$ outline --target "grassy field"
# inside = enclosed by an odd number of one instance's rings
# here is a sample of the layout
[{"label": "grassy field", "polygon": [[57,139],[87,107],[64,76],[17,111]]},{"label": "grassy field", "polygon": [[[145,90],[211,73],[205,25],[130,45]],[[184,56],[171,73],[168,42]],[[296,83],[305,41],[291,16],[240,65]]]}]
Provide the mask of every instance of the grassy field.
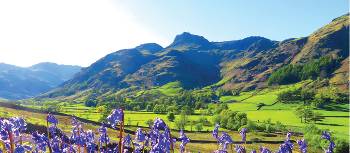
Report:
[{"label": "grassy field", "polygon": [[[190,142],[187,146],[187,151],[196,152],[212,152],[217,149],[217,144],[211,134],[212,126],[209,132],[186,132],[187,135],[192,141],[201,140],[209,141],[206,143]],[[46,114],[20,110],[10,108],[0,107],[0,117],[10,117],[19,116],[24,118],[27,122],[38,125],[45,126],[46,124]],[[252,132],[247,134],[247,140],[249,141],[253,140],[272,141],[282,141],[286,138],[284,134],[278,134],[266,135],[266,133],[258,132]],[[65,116],[55,115],[59,121],[58,127],[60,128],[69,135],[71,128],[71,117]],[[257,149],[261,146],[266,146],[273,150],[277,150],[280,144],[268,143],[251,143],[249,144],[244,144],[248,151],[252,149]],[[127,112],[126,117],[133,116],[134,119],[139,118],[140,120],[144,120],[142,116],[147,116],[147,118],[153,119],[157,116],[156,114],[144,113]],[[112,142],[118,141],[117,135],[117,131],[109,128],[108,133],[111,138]],[[234,131],[227,131],[232,137],[234,141],[239,142],[241,138],[238,132]],[[86,124],[86,123],[82,125],[85,130],[92,129],[97,134],[98,125]],[[175,153],[179,152],[179,142],[177,142],[175,146]],[[172,135],[178,137],[179,135],[177,130],[172,130]],[[136,127],[126,126],[126,129],[136,130]],[[292,140],[296,140],[302,137],[298,137],[292,136]],[[197,116],[191,116],[191,118],[195,118]],[[148,128],[144,128],[144,130],[148,131]],[[220,129],[221,132],[224,129]],[[85,110],[81,108],[80,110]]]},{"label": "grassy field", "polygon": [[[237,96],[224,96],[219,99],[223,102],[228,102],[229,109],[232,110],[239,111],[247,113],[248,119],[253,121],[260,122],[270,119],[274,123],[278,121],[286,125],[290,128],[298,127],[302,127],[306,125],[306,123],[301,123],[299,118],[295,115],[294,110],[298,104],[288,104],[276,103],[277,96],[280,92],[293,89],[298,89],[309,81],[305,81],[303,82],[291,85],[280,86],[275,88],[271,88],[258,91],[244,92]],[[328,106],[329,110],[314,110],[321,113],[325,118],[321,121],[315,123],[319,128],[332,131],[336,136],[347,139],[349,136],[349,112],[348,114],[349,104],[335,104]],[[90,120],[97,121],[101,118],[101,114],[97,112],[95,108],[91,107],[87,107],[82,104],[73,104],[67,103],[62,108],[62,113],[73,115]],[[153,120],[156,116],[167,121],[166,114],[155,114],[151,112],[144,112],[126,111],[125,120],[127,124],[137,126],[147,126],[146,121],[149,120]],[[165,85],[158,90],[170,95],[175,93],[181,89],[175,88],[179,85],[176,82]],[[189,115],[189,120],[197,120],[202,115]],[[204,126],[202,131],[208,131],[212,130],[212,127]],[[266,106],[261,107],[258,111],[256,106],[260,103],[264,103]],[[174,129],[176,128],[174,123],[168,121],[169,126]],[[210,121],[212,121],[212,116],[204,116]],[[191,130],[191,126],[186,126],[186,130]],[[193,125],[192,131],[195,130]],[[174,89],[170,88],[174,87]]]},{"label": "grassy field", "polygon": [[[299,105],[295,104],[286,104],[277,102],[277,96],[280,92],[293,89],[297,89],[309,82],[305,81],[297,84],[282,86],[255,91],[239,93],[241,94],[238,96],[226,96],[220,97],[220,101],[228,103],[229,109],[236,111],[245,112],[250,120],[257,122],[262,122],[270,119],[274,124],[278,121],[287,126],[290,131],[304,127],[307,123],[301,123],[299,119],[294,112],[294,109]],[[346,141],[349,137],[349,104],[332,104],[323,109],[313,110],[321,113],[324,117],[323,121],[319,121],[315,124],[318,128],[331,131],[336,137],[345,139]],[[136,126],[148,127],[147,126],[146,120],[152,120],[157,117],[163,118],[172,129],[176,129],[174,122],[169,122],[167,119],[165,114],[154,114],[153,112],[135,111],[125,111],[125,125],[132,125],[128,128],[135,130]],[[82,103],[72,103],[67,102],[59,104],[62,105],[61,112],[67,114],[76,116],[97,122],[101,118],[102,114],[98,112],[96,108],[92,107],[87,107]],[[6,108],[0,108],[0,116],[24,116],[30,122],[35,124],[44,125],[45,123],[44,118],[46,114],[32,114],[25,112],[13,110]],[[214,126],[204,126],[202,132],[194,132],[195,128],[189,125],[184,129],[187,131],[194,131],[192,132],[187,132],[188,136],[193,140],[207,140],[214,141],[211,132]],[[188,144],[190,151],[195,152],[199,151],[204,152],[211,152],[217,148],[217,144],[212,142],[210,143],[192,143]],[[284,139],[284,135],[280,134],[274,134],[274,136],[267,136],[262,133],[248,133],[248,140],[259,139],[257,140],[272,141],[280,141]],[[152,90],[156,90],[170,96],[175,94],[181,90],[175,82],[174,82]],[[244,144],[249,149],[256,149],[261,145],[267,146],[276,150],[280,144],[264,144],[254,143],[252,144]],[[230,133],[234,140],[239,140],[240,138],[237,131],[231,131],[223,130]],[[189,115],[189,120],[197,120],[203,116],[199,115]],[[67,125],[70,119],[66,117],[58,117]],[[65,131],[69,131],[71,127],[60,125]],[[94,125],[86,125],[87,128],[95,129],[98,127]],[[37,109],[41,109],[40,106],[32,106],[28,106],[29,107]],[[258,104],[262,103],[266,105],[258,109]],[[210,121],[212,122],[212,116],[204,116]],[[177,135],[178,131],[174,130],[172,134]],[[198,109],[195,114],[200,114]],[[176,119],[180,116],[176,115]]]},{"label": "grassy field", "polygon": [[[247,113],[248,119],[259,122],[270,119],[273,123],[279,121],[286,125],[293,127],[300,127],[305,125],[305,123],[301,123],[299,118],[295,115],[294,110],[297,106],[297,104],[284,104],[277,102],[277,97],[278,93],[288,90],[296,89],[300,88],[304,84],[309,82],[305,81],[297,84],[281,86],[277,88],[273,89],[266,89],[256,92],[246,92],[242,93],[238,96],[225,96],[220,99],[225,102],[236,101],[229,103],[229,109]],[[334,104],[328,106],[329,110],[314,110],[320,113],[326,118],[320,122],[316,122],[317,127],[323,129],[332,131],[337,137],[348,139],[349,135],[349,104]],[[257,105],[258,103],[263,103],[267,106],[263,106],[259,111]]]}]

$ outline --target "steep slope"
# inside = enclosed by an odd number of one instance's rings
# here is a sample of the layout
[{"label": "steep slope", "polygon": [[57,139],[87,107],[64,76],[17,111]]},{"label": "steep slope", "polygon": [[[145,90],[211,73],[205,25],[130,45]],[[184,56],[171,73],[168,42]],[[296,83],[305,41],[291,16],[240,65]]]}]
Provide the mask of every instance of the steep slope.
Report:
[{"label": "steep slope", "polygon": [[295,57],[291,63],[302,63],[314,58],[318,58],[325,55],[330,54],[336,56],[345,58],[349,56],[349,14],[347,14],[332,20],[332,22],[326,25],[313,33],[307,38],[307,42],[303,48]]},{"label": "steep slope", "polygon": [[[114,93],[124,89],[132,88],[132,90],[150,89],[164,85],[171,82],[178,82],[184,89],[194,89],[208,86],[230,90],[234,89],[241,90],[250,90],[258,88],[263,88],[267,86],[267,81],[271,74],[282,67],[291,64],[303,64],[313,59],[317,59],[324,56],[331,56],[333,60],[343,60],[348,57],[349,38],[348,34],[349,30],[348,15],[345,15],[334,20],[329,24],[316,31],[308,37],[288,39],[280,42],[271,40],[257,36],[249,37],[241,40],[237,40],[220,42],[210,42],[203,37],[185,32],[176,36],[173,42],[168,46],[164,48],[154,43],[141,45],[134,48],[117,51],[104,57],[82,71],[72,79],[66,82],[59,88],[43,95],[42,97],[48,97],[69,96],[86,91],[97,91],[101,96],[105,93]],[[327,76],[336,76],[337,71],[332,75]]]},{"label": "steep slope", "polygon": [[267,86],[266,82],[271,73],[283,66],[290,64],[303,64],[313,59],[317,59],[323,56],[330,56],[334,59],[346,59],[349,55],[349,17],[348,14],[332,20],[332,22],[316,31],[308,37],[295,39],[288,39],[279,43],[276,48],[270,49],[264,52],[259,53],[254,56],[245,55],[222,64],[223,66],[222,73],[224,78],[219,85],[223,85],[223,88],[228,89],[250,90],[257,88],[262,88]]},{"label": "steep slope", "polygon": [[17,99],[28,98],[39,94],[47,91],[55,87],[73,77],[74,74],[80,71],[81,67],[76,66],[64,65],[60,65],[52,63],[40,63],[27,68],[19,67],[12,65],[1,63],[0,66],[0,97],[7,99]]},{"label": "steep slope", "polygon": [[103,93],[111,91],[115,91],[126,88],[135,87],[147,89],[156,86],[161,86],[170,82],[178,81],[186,89],[198,88],[210,85],[216,83],[221,79],[220,70],[220,63],[228,59],[237,58],[236,54],[246,51],[252,56],[254,54],[274,46],[276,42],[260,37],[253,37],[241,40],[226,42],[218,43],[214,42],[210,42],[203,37],[185,32],[176,36],[173,42],[165,48],[161,48],[158,44],[146,44],[130,49],[121,50],[108,55],[86,68],[72,79],[66,82],[59,88],[45,94],[41,97],[46,97],[69,96],[87,90],[96,89]]},{"label": "steep slope", "polygon": [[71,95],[77,92],[90,89],[96,89],[111,90],[124,88],[128,86],[125,82],[122,81],[126,76],[136,71],[144,64],[156,58],[155,53],[159,52],[163,48],[156,44],[152,43],[150,44],[144,44],[132,49],[126,49],[122,50],[109,54],[101,59],[97,61],[90,66],[85,68],[72,79],[64,83],[61,87],[54,90],[44,95],[45,96],[53,97],[65,95]]}]

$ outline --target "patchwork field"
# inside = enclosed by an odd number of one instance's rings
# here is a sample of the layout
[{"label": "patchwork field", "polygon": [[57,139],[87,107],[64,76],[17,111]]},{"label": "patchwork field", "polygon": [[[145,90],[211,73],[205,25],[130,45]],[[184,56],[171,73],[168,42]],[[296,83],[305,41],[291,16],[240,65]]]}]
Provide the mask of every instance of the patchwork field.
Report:
[{"label": "patchwork field", "polygon": [[[257,149],[261,146],[265,146],[270,148],[277,151],[280,142],[281,144],[285,138],[285,134],[268,134],[261,132],[252,132],[247,134],[247,144],[243,144],[248,150]],[[209,132],[192,132],[188,131],[186,132],[187,136],[192,140],[187,146],[187,150],[193,152],[212,152],[217,149],[217,144],[215,139],[211,136],[212,127],[208,127]],[[22,117],[29,123],[39,126],[46,126],[46,114],[44,113],[28,111],[10,108],[4,107],[0,107],[0,117],[4,117],[6,118],[18,116]],[[58,127],[69,135],[71,128],[71,117],[67,116],[55,115],[59,121]],[[156,114],[144,113],[127,112],[126,118],[131,117],[134,119],[132,123],[137,122],[137,117],[141,121],[146,120],[141,116],[146,116],[146,118],[153,119],[157,116]],[[229,131],[221,129],[219,131],[227,131],[236,143],[241,143],[240,140],[241,138],[238,132],[234,131]],[[95,132],[96,136],[98,133],[96,129],[100,126],[89,123],[84,123],[82,127],[86,130],[91,129]],[[115,142],[118,141],[117,134],[118,132],[112,129],[108,129],[108,133],[111,138],[111,140]],[[126,126],[126,129],[130,130],[135,131],[137,127],[133,126]],[[177,138],[179,135],[177,130],[172,130],[172,135]],[[175,148],[175,152],[179,152],[179,143],[176,143]],[[302,138],[299,136],[292,136],[292,140],[297,140]],[[148,128],[144,127],[144,130],[148,131]],[[250,141],[261,141],[259,142],[252,142]],[[234,145],[229,148],[233,149]],[[197,116],[190,116],[195,118]],[[79,110],[84,110],[83,108]]]}]

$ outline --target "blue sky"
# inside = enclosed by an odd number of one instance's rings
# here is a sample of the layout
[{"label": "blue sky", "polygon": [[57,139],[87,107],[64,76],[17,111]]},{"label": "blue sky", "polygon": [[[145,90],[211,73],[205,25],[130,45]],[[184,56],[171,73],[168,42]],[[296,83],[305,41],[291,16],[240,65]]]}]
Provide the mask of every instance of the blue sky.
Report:
[{"label": "blue sky", "polygon": [[0,62],[22,66],[29,66],[41,62],[52,62],[64,64],[87,66],[106,55],[121,49],[132,48],[142,43],[155,42],[165,47],[171,43],[176,35],[186,31],[195,34],[204,36],[210,41],[223,41],[240,39],[250,36],[261,36],[275,40],[282,40],[293,37],[301,37],[306,36],[329,22],[333,19],[348,12],[348,0],[342,0],[211,0],[61,0],[57,1],[43,0],[12,0],[10,1],[0,1]]},{"label": "blue sky", "polygon": [[240,39],[249,36],[256,35],[265,37],[276,40],[281,40],[293,37],[299,37],[306,36],[322,26],[328,23],[334,18],[344,14],[348,11],[348,0],[218,0],[214,2],[213,0],[170,0],[166,1],[162,0],[135,1],[126,1],[125,5],[132,11],[141,23],[167,38],[172,39],[174,35],[186,31],[201,35],[212,41],[219,41],[236,39]]}]

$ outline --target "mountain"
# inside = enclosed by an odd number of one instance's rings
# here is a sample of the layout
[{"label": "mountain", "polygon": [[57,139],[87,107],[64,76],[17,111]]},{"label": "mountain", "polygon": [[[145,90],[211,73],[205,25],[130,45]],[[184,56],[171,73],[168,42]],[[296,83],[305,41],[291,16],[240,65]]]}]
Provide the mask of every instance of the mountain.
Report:
[{"label": "mountain", "polygon": [[267,87],[269,78],[273,73],[282,68],[289,65],[304,65],[311,61],[319,59],[323,57],[329,57],[334,61],[341,61],[326,75],[331,83],[344,86],[345,81],[340,79],[346,78],[348,71],[345,66],[349,55],[349,15],[347,14],[335,19],[330,23],[319,29],[307,37],[287,39],[283,41],[275,41],[262,37],[254,36],[238,40],[219,42],[211,42],[204,38],[204,37],[185,32],[176,36],[173,42],[168,46],[164,48],[154,43],[145,44],[129,49],[123,49],[107,55],[81,71],[73,78],[67,81],[59,87],[44,94],[40,97],[51,97],[71,96],[88,91],[98,92],[101,96],[106,93],[115,93],[126,89],[139,90],[144,90],[153,89],[167,84],[173,82],[179,83],[183,89],[197,89],[209,86],[216,89],[221,88],[225,90],[237,90],[244,91]]},{"label": "mountain", "polygon": [[44,92],[46,92],[73,77],[74,74],[80,71],[81,67],[77,66],[65,65],[60,65],[53,63],[49,63],[41,63],[34,65],[30,67],[20,67],[3,63],[0,63],[0,97],[6,99],[20,99],[32,97]]}]

